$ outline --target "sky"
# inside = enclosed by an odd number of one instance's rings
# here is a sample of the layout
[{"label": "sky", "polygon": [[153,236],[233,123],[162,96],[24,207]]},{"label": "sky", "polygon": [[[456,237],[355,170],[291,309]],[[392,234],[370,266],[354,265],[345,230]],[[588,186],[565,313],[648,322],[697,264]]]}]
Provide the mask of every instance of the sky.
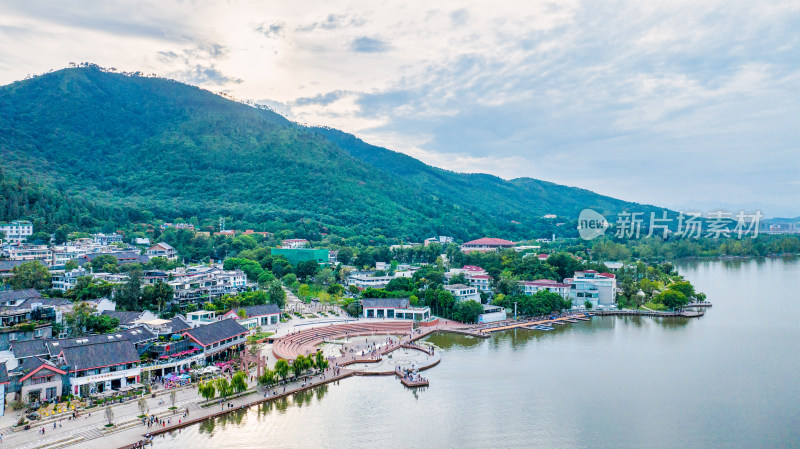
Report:
[{"label": "sky", "polygon": [[432,165],[456,171],[491,173],[504,178],[530,177],[584,188],[621,199],[685,210],[762,210],[766,216],[800,216],[800,1],[669,1],[457,2],[408,0],[395,2],[355,1],[74,1],[0,0],[0,85],[84,61],[122,70],[152,73],[267,105],[296,122],[340,128],[376,145],[403,152]]}]

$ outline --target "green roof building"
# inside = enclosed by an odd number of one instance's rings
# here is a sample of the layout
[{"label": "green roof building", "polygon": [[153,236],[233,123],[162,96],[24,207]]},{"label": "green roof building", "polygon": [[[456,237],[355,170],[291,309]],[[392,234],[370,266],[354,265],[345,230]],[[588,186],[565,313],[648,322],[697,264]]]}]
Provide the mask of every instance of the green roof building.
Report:
[{"label": "green roof building", "polygon": [[321,264],[325,264],[329,263],[329,251],[325,249],[291,248],[272,248],[270,253],[274,256],[283,256],[294,266],[301,262],[313,260]]}]

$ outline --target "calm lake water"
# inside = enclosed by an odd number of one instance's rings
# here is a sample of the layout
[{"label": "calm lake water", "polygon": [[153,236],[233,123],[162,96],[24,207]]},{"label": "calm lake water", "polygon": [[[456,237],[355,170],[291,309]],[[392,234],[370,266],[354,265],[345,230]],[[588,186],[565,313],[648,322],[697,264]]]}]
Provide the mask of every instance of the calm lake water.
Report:
[{"label": "calm lake water", "polygon": [[800,447],[800,300],[797,289],[800,278],[800,259],[769,259],[765,260],[682,262],[678,269],[715,303],[703,319],[595,318],[590,322],[564,326],[550,332],[520,330],[505,332],[486,340],[440,334],[429,339],[442,348],[443,363],[425,373],[432,383],[428,389],[414,391],[404,388],[394,377],[352,378],[270,406],[257,407],[157,439],[155,448],[305,448],[309,447],[360,448],[388,447],[477,448],[567,447],[617,448]]}]

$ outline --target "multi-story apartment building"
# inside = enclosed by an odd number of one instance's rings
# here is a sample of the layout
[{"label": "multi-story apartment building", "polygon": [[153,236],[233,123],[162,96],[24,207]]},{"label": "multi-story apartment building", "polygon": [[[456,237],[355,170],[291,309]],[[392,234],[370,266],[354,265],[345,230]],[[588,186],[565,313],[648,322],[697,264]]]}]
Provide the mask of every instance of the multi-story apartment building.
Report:
[{"label": "multi-story apartment building", "polygon": [[33,226],[30,221],[20,220],[16,220],[9,223],[7,222],[0,222],[0,231],[3,235],[2,240],[7,243],[20,243],[24,241],[33,234]]}]

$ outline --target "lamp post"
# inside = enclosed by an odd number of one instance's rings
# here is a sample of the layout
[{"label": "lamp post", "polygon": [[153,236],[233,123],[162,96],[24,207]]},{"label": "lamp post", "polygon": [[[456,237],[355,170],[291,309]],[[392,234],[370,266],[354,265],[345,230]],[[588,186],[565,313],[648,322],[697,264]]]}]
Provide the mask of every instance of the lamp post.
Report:
[{"label": "lamp post", "polygon": [[514,316],[515,322],[517,319],[517,303],[515,300],[514,305]]}]

